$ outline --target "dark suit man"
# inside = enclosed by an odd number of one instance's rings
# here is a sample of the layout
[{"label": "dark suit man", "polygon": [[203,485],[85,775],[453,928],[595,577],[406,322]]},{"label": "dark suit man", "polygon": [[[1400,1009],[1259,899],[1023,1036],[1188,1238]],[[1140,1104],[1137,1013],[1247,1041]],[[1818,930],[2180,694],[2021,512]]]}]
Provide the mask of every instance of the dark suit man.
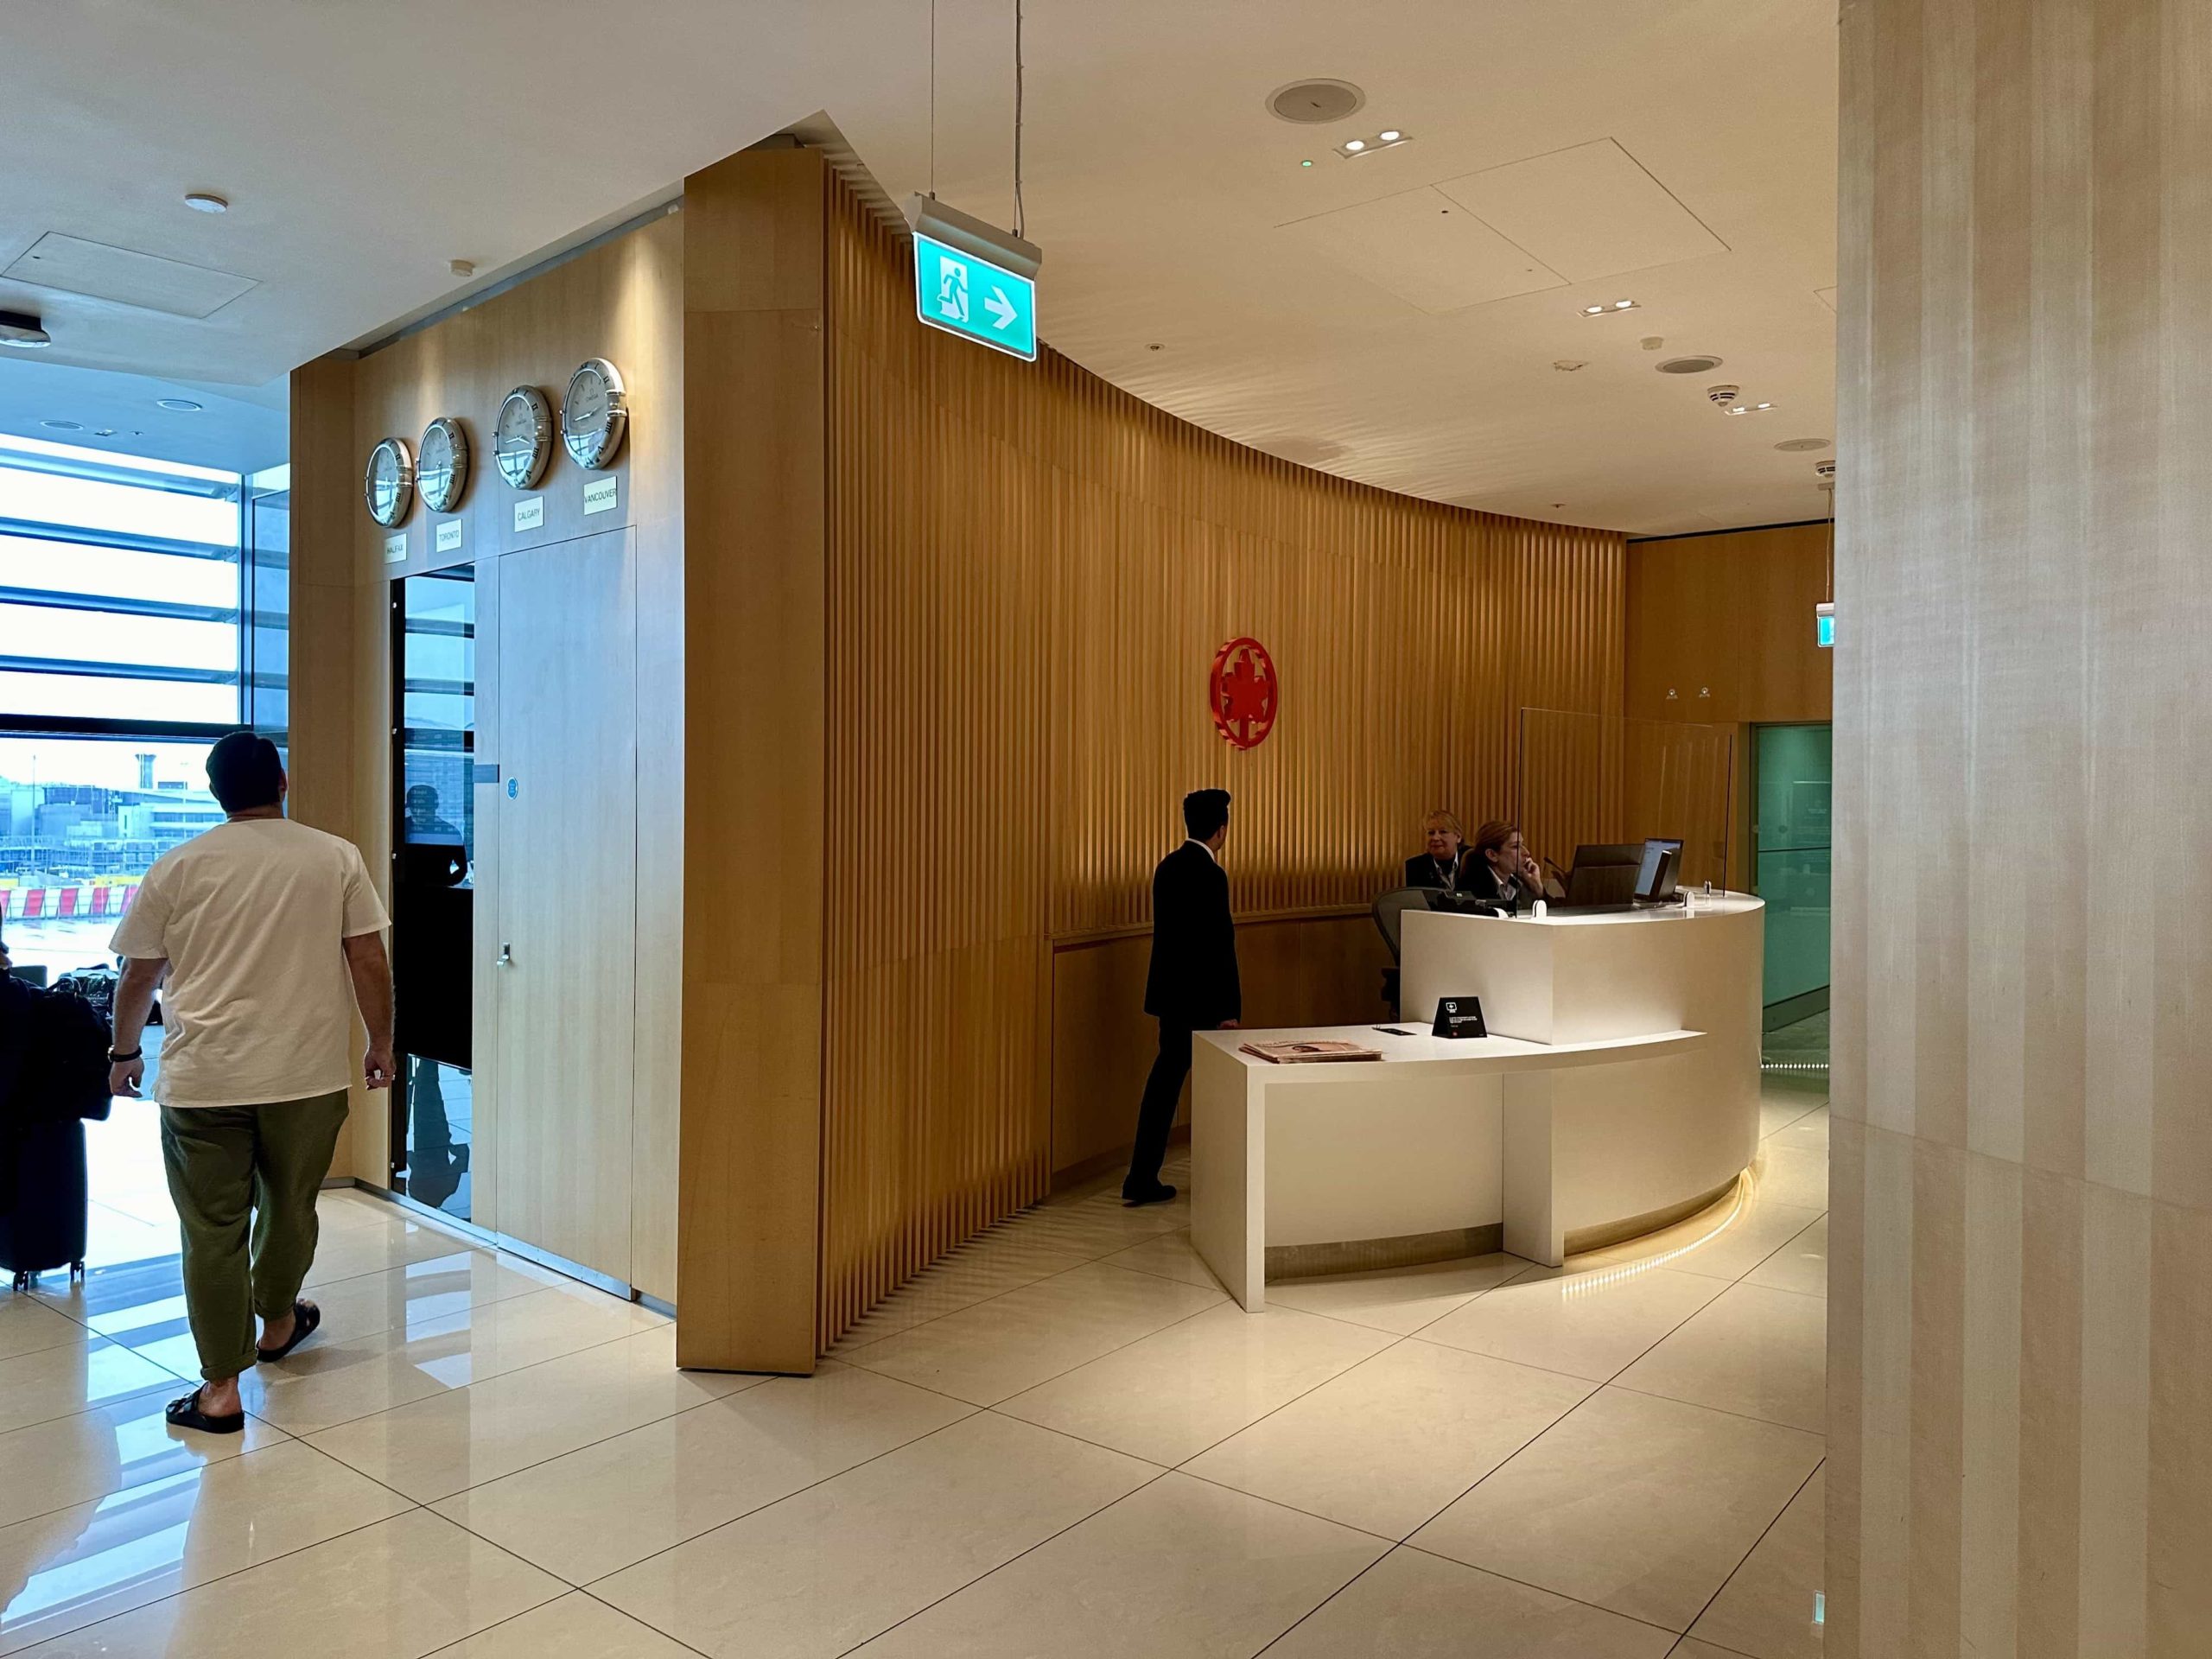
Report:
[{"label": "dark suit man", "polygon": [[1184,798],[1183,811],[1188,838],[1157,866],[1153,885],[1154,929],[1144,1008],[1160,1021],[1159,1052],[1144,1090],[1130,1167],[1122,1194],[1133,1205],[1172,1200],[1177,1190],[1158,1179],[1184,1081],[1191,1067],[1194,1030],[1236,1027],[1241,1016],[1241,995],[1228,882],[1217,855],[1225,838],[1230,797],[1224,790],[1200,790]]}]

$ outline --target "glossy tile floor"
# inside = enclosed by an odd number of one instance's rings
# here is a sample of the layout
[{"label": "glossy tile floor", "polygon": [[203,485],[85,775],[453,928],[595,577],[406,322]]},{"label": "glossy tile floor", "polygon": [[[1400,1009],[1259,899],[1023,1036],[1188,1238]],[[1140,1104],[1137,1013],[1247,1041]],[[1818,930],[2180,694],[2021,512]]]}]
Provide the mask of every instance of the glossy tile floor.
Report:
[{"label": "glossy tile floor", "polygon": [[1827,1109],[1815,1080],[1771,1077],[1760,1165],[1737,1197],[1662,1235],[1546,1270],[1503,1255],[1400,1273],[1279,1285],[1257,1318],[1231,1306],[1188,1247],[1186,1204],[1128,1212],[1107,1185],[1056,1199],[990,1231],[880,1307],[811,1380],[678,1374],[660,1317],[467,1243],[365,1194],[330,1192],[312,1292],[326,1309],[325,1335],[248,1383],[249,1433],[223,1440],[165,1429],[160,1409],[194,1368],[170,1260],[111,1268],[0,1306],[0,1654],[448,1656],[461,1659],[673,1659],[679,1656],[1474,1656],[1478,1659],[1796,1659],[1819,1652]]}]

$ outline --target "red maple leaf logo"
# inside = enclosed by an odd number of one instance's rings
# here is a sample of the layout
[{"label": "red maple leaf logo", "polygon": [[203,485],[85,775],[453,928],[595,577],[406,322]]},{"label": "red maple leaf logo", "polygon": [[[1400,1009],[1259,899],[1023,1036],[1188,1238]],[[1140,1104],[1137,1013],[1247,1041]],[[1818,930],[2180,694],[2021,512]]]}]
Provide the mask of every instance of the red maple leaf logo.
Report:
[{"label": "red maple leaf logo", "polygon": [[1276,713],[1277,683],[1272,662],[1265,650],[1255,639],[1238,639],[1224,646],[1215,662],[1212,676],[1214,721],[1224,738],[1239,749],[1254,747],[1269,734]]}]

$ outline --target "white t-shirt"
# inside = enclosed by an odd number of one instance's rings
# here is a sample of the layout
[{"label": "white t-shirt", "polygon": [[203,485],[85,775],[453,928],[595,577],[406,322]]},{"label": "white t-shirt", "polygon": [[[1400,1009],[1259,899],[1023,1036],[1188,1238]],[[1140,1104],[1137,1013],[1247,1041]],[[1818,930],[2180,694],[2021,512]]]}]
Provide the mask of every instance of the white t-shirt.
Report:
[{"label": "white t-shirt", "polygon": [[162,992],[164,1031],[156,1094],[162,1104],[177,1107],[240,1106],[309,1098],[348,1088],[356,1070],[354,999],[341,941],[384,929],[388,920],[358,850],[346,841],[283,818],[226,821],[162,855],[149,869],[110,942],[117,955],[170,963]]}]

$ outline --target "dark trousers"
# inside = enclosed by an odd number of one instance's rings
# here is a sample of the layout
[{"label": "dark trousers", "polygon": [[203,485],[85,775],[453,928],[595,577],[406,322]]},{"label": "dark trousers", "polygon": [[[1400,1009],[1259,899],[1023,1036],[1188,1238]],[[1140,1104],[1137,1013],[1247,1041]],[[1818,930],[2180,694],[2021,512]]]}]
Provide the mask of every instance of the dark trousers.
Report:
[{"label": "dark trousers", "polygon": [[1160,1023],[1159,1053],[1152,1067],[1143,1093],[1129,1170],[1123,1186],[1124,1196],[1137,1194],[1157,1184],[1185,1079],[1191,1069],[1192,1055],[1192,1028],[1162,1019]]}]

